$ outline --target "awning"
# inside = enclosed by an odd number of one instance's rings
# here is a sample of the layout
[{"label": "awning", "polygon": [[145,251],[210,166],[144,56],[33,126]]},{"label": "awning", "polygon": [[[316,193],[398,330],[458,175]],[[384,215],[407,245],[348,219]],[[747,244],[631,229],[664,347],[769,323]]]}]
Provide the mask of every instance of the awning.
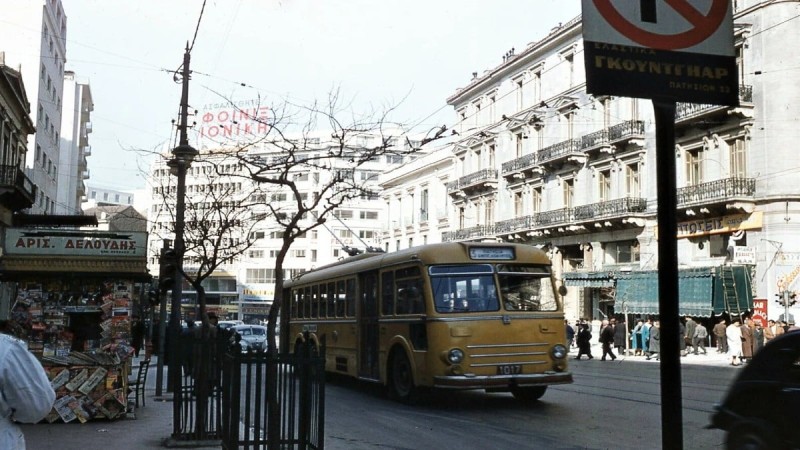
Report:
[{"label": "awning", "polygon": [[615,284],[614,272],[566,272],[562,275],[565,286],[576,287],[587,287],[591,288],[600,287],[613,287]]},{"label": "awning", "polygon": [[713,304],[715,313],[728,312],[734,314],[752,310],[753,306],[753,295],[752,282],[749,271],[750,267],[741,265],[736,266],[732,265],[720,266],[715,268],[715,278]]},{"label": "awning", "polygon": [[[615,311],[637,314],[659,314],[658,277],[658,271],[641,271],[637,272],[620,273],[617,280]],[[678,309],[680,315],[705,316],[711,316],[713,312],[717,312],[715,308],[714,293],[715,268],[698,268],[692,269],[680,270],[678,279],[679,294]]]}]

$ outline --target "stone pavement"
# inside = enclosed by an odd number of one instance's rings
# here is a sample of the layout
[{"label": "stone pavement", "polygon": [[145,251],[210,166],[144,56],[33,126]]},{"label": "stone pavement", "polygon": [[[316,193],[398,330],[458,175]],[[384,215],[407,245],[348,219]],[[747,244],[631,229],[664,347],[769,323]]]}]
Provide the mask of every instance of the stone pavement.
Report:
[{"label": "stone pavement", "polygon": [[[169,438],[172,432],[172,402],[154,400],[156,371],[155,358],[147,376],[146,406],[136,409],[136,418],[113,421],[90,421],[84,424],[76,423],[62,423],[27,425],[22,426],[27,442],[29,450],[78,450],[136,450],[156,448],[165,448],[164,441]],[[730,361],[726,355],[717,353],[715,348],[710,348],[708,355],[691,355],[681,358],[682,364],[727,366]],[[643,356],[618,355],[617,362],[659,364],[654,358],[647,362]],[[598,343],[592,346],[593,359],[591,363],[601,363],[600,358],[602,351]],[[573,359],[577,353],[577,349],[571,348],[569,364],[590,363],[584,356],[582,362]],[[222,446],[215,447],[193,447],[204,449],[218,449]],[[167,372],[165,367],[164,376],[166,381]],[[134,361],[134,366],[138,365],[138,361]]]}]

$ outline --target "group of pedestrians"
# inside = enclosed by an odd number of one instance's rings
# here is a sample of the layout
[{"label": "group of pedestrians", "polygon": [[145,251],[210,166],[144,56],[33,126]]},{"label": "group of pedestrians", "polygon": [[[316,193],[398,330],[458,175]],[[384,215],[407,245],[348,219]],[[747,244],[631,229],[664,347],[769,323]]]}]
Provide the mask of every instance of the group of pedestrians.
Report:
[{"label": "group of pedestrians", "polygon": [[767,343],[785,332],[788,326],[781,321],[769,320],[767,327],[762,327],[761,322],[748,317],[743,319],[733,316],[729,325],[724,318],[720,318],[718,323],[714,326],[713,331],[717,344],[717,353],[727,354],[730,358],[730,365],[737,366],[747,362]]}]

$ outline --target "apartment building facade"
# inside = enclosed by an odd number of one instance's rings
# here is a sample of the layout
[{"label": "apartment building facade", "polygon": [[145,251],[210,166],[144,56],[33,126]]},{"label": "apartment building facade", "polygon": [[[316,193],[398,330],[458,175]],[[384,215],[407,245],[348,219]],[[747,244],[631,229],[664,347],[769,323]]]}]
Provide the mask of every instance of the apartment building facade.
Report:
[{"label": "apartment building facade", "polygon": [[67,22],[61,0],[36,0],[30,1],[0,0],[5,25],[0,28],[0,50],[6,53],[6,63],[13,67],[20,66],[19,71],[26,87],[36,129],[36,133],[29,137],[25,170],[37,189],[37,198],[30,211],[36,214],[52,214],[56,212],[62,124],[62,110],[64,94],[63,80],[65,75]]},{"label": "apartment building facade", "polygon": [[55,213],[60,214],[81,214],[81,204],[88,200],[86,181],[90,176],[87,159],[91,154],[92,150],[89,141],[89,135],[92,129],[91,114],[94,108],[91,92],[91,88],[88,80],[77,77],[74,72],[66,71],[64,79],[64,95],[62,114],[62,121],[57,178],[59,184],[56,196],[56,204]]}]

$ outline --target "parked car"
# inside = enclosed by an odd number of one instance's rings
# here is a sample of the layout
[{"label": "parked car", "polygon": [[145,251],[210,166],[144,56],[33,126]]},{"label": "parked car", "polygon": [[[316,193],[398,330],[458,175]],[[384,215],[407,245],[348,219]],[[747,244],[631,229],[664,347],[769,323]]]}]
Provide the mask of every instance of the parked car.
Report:
[{"label": "parked car", "polygon": [[234,327],[238,325],[244,325],[244,322],[240,320],[224,320],[218,322],[218,326],[220,329],[224,329],[226,330]]},{"label": "parked car", "polygon": [[716,411],[711,417],[711,424],[707,427],[725,430],[727,434],[727,449],[800,449],[800,428],[797,423],[797,413],[800,409],[800,331],[793,331],[774,339],[764,346],[742,370],[729,389],[722,403],[715,406]]},{"label": "parked car", "polygon": [[240,343],[243,352],[254,351],[267,351],[267,346],[266,342],[267,336],[267,328],[259,325],[237,325],[232,327],[233,331],[242,337]]}]

